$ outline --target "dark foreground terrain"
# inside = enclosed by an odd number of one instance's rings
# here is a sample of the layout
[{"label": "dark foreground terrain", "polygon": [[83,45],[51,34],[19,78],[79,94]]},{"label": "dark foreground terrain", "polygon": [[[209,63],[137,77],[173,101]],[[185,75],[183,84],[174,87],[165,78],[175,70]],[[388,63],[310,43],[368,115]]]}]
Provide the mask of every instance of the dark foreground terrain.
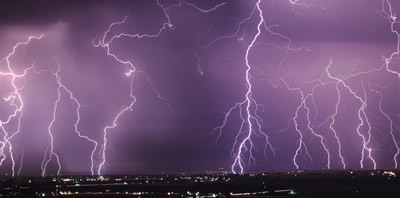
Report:
[{"label": "dark foreground terrain", "polygon": [[400,180],[398,171],[349,171],[338,172],[308,172],[298,171],[274,173],[259,173],[239,175],[224,173],[190,174],[164,175],[138,176],[106,176],[102,177],[78,176],[33,177],[4,178],[0,180],[0,197],[68,197],[72,198],[81,197],[375,197],[380,198],[387,197],[400,198]]}]

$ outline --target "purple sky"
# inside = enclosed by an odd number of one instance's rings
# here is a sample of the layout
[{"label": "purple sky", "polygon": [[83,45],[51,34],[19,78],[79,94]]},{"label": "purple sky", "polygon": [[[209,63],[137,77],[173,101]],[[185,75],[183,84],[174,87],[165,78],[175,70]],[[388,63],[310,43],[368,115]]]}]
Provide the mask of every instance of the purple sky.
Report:
[{"label": "purple sky", "polygon": [[[45,171],[46,175],[56,175],[58,167],[55,155],[50,155],[51,140],[48,132],[53,116],[53,108],[57,99],[57,59],[60,66],[59,76],[62,84],[72,92],[81,105],[78,129],[80,133],[99,143],[93,158],[95,173],[102,160],[103,128],[112,126],[114,118],[133,101],[129,96],[131,84],[136,98],[132,111],[125,112],[117,121],[118,126],[107,131],[106,163],[100,174],[131,174],[171,172],[200,172],[222,168],[230,171],[240,149],[244,171],[291,170],[296,168],[296,163],[300,169],[328,169],[328,150],[331,169],[361,169],[374,169],[374,160],[378,169],[395,168],[400,156],[396,157],[400,143],[400,107],[399,103],[400,73],[396,30],[400,31],[400,21],[391,21],[390,16],[400,11],[400,2],[393,0],[340,0],[300,0],[296,3],[288,0],[242,0],[158,0],[110,1],[21,1],[5,0],[0,4],[0,73],[8,73],[7,60],[15,75],[20,75],[34,63],[33,69],[15,80],[24,105],[22,110],[6,124],[7,119],[22,103],[16,99],[14,107],[10,101],[0,100],[0,120],[3,125],[0,138],[2,149],[0,173],[11,175],[14,160],[14,175],[42,175],[42,161],[52,156]],[[53,137],[53,151],[59,158],[62,174],[91,174],[91,155],[93,144],[77,135],[74,126],[77,119],[76,104],[65,90],[61,90],[55,119],[51,129]],[[249,133],[247,121],[241,131],[240,126],[247,113],[233,108],[221,133],[212,130],[224,123],[225,113],[237,103],[244,102],[242,107],[247,106],[246,95],[246,57],[249,61],[252,91],[250,107],[252,129],[250,138],[241,149],[240,144]],[[128,78],[129,65],[120,63],[113,57],[107,55],[107,46],[93,46],[103,39],[104,34],[113,22],[120,22],[126,17],[125,23],[114,25],[105,37],[105,43],[119,33],[155,35],[161,30],[161,34],[154,38],[135,38],[123,36],[115,39],[109,45],[110,52],[121,60],[131,62],[137,71]],[[0,95],[3,99],[13,93],[12,78],[3,74],[0,78]],[[257,120],[276,152],[275,156],[268,146],[264,154],[265,136],[256,128]],[[14,54],[7,59],[17,43],[27,41],[30,36],[41,36],[41,39],[32,39],[28,44],[18,46]],[[264,22],[259,36],[256,29],[261,19],[257,4],[261,10]],[[20,133],[7,140],[17,129],[20,115]],[[383,57],[389,58],[393,55],[387,68]],[[302,105],[301,93],[307,96]],[[338,89],[341,100],[338,104]],[[337,106],[338,114],[333,116]],[[236,165],[233,171],[240,171]]]}]

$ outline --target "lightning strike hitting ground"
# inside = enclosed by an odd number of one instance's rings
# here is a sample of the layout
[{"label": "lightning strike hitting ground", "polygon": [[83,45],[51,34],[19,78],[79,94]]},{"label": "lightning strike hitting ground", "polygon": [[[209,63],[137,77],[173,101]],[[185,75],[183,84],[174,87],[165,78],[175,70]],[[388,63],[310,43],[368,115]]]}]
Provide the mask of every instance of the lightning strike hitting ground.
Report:
[{"label": "lightning strike hitting ground", "polygon": [[400,153],[400,149],[399,145],[396,140],[394,132],[393,120],[390,117],[383,109],[382,107],[383,99],[384,99],[382,93],[375,89],[371,88],[369,89],[379,95],[379,109],[382,114],[388,120],[390,129],[389,128],[389,133],[394,144],[396,149],[396,152],[394,156],[393,155],[393,160],[395,165],[394,168],[397,169],[398,167],[398,157]]},{"label": "lightning strike hitting ground", "polygon": [[[251,50],[261,33],[261,28],[264,22],[263,13],[260,6],[261,0],[259,0],[249,17],[240,22],[237,26],[235,34],[231,36],[226,36],[220,37],[203,47],[204,48],[208,47],[218,40],[225,38],[232,38],[236,36],[242,24],[250,19],[257,11],[259,14],[259,21],[257,27],[257,33],[253,38],[246,51],[245,57],[246,69],[245,77],[247,90],[245,96],[245,100],[239,103],[236,103],[225,115],[224,120],[221,126],[214,128],[213,132],[219,131],[218,139],[221,135],[222,131],[226,124],[229,117],[234,109],[239,108],[239,114],[242,121],[233,145],[232,152],[234,157],[234,161],[230,170],[234,173],[244,173],[245,153],[248,152],[248,164],[254,163],[255,159],[253,155],[253,150],[255,147],[252,139],[254,135],[265,137],[265,146],[264,155],[266,155],[266,151],[268,148],[275,154],[275,149],[269,141],[269,137],[262,129],[260,117],[257,115],[259,105],[252,96],[252,92],[251,73],[252,67],[249,62],[249,54]],[[243,139],[239,139],[243,137]]]},{"label": "lightning strike hitting ground", "polygon": [[338,109],[340,104],[341,98],[339,87],[338,84],[339,86],[338,82],[335,86],[335,87],[337,94],[337,101],[335,106],[335,110],[334,114],[333,114],[328,118],[332,121],[331,122],[329,125],[330,130],[334,133],[335,138],[338,145],[338,153],[341,160],[342,166],[343,164],[343,169],[346,169],[346,164],[344,158],[342,154],[342,146],[340,141],[336,130],[334,127],[337,115],[338,115]]},{"label": "lightning strike hitting ground", "polygon": [[[159,0],[158,0],[157,4],[163,11],[167,19],[167,22],[163,23],[163,25],[156,34],[136,34],[120,33],[111,37],[110,41],[106,41],[108,35],[112,28],[116,25],[120,25],[125,23],[127,19],[127,16],[121,21],[112,23],[107,30],[103,35],[102,39],[97,44],[93,42],[93,47],[99,47],[106,48],[107,55],[113,57],[113,59],[122,64],[128,66],[128,71],[124,74],[128,77],[131,77],[129,98],[130,96],[131,100],[128,106],[122,107],[121,111],[117,114],[113,120],[111,125],[106,126],[103,130],[103,143],[100,151],[102,160],[98,166],[97,173],[99,175],[101,175],[101,171],[105,168],[106,160],[107,139],[107,135],[108,131],[117,127],[119,118],[127,112],[133,110],[133,106],[136,101],[136,97],[134,95],[133,90],[134,76],[138,73],[135,66],[129,61],[122,60],[115,54],[111,51],[110,46],[114,40],[123,37],[135,38],[139,39],[144,38],[156,38],[160,36],[163,31],[167,28],[172,28],[173,26],[170,21],[170,18],[165,8],[160,4]],[[168,106],[171,107],[170,101],[168,101],[157,92],[157,97],[163,100],[168,102]],[[149,76],[145,74],[146,77],[149,81],[150,85],[152,85],[153,91],[156,91]]]},{"label": "lightning strike hitting ground", "polygon": [[42,170],[42,176],[44,177],[46,174],[47,167],[49,163],[53,160],[53,157],[55,157],[57,164],[58,169],[56,174],[59,175],[61,171],[62,167],[60,161],[59,155],[55,152],[54,147],[54,137],[52,131],[53,126],[56,121],[57,116],[57,110],[59,103],[61,99],[61,91],[62,87],[61,78],[59,75],[60,70],[60,66],[56,58],[57,68],[57,69],[54,75],[56,76],[57,88],[57,98],[54,104],[53,110],[52,119],[48,127],[48,134],[50,138],[50,142],[45,152],[45,156],[41,166]]},{"label": "lightning strike hitting ground", "polygon": [[[8,96],[4,98],[4,101],[14,108],[14,112],[8,116],[7,120],[0,120],[0,128],[4,134],[3,138],[0,142],[1,146],[0,151],[1,160],[0,161],[0,168],[7,156],[5,153],[6,146],[8,150],[12,164],[12,176],[16,175],[15,174],[15,164],[12,142],[11,144],[11,139],[20,132],[21,122],[21,118],[23,114],[24,105],[24,101],[19,91],[24,87],[19,87],[16,83],[17,80],[26,76],[29,70],[33,69],[34,64],[30,67],[26,68],[22,74],[15,73],[12,64],[9,59],[16,54],[18,47],[22,46],[27,45],[34,40],[39,40],[44,36],[42,35],[38,36],[30,36],[26,41],[17,43],[13,48],[11,52],[4,58],[0,62],[0,64],[4,62],[4,60],[8,71],[0,71],[0,75],[3,76],[11,77],[10,83],[13,88],[13,92],[11,92]],[[17,124],[15,131],[10,131],[5,128],[9,126],[7,125],[15,119]]]},{"label": "lightning strike hitting ground", "polygon": [[[264,19],[263,13],[260,5],[261,1],[257,1],[256,5],[250,15],[236,25],[234,34],[226,36],[219,37],[208,43],[209,44],[200,47],[204,49],[209,47],[221,39],[229,39],[237,37],[242,26],[245,22],[249,21],[258,9],[260,20],[257,26],[257,33],[253,38],[246,51],[246,64],[247,68],[246,73],[246,83],[247,91],[245,99],[243,102],[237,103],[226,112],[222,123],[223,124],[213,129],[212,133],[218,132],[217,140],[219,139],[226,124],[233,111],[238,108],[241,110],[239,112],[242,122],[235,140],[232,151],[234,157],[234,161],[231,169],[233,173],[239,172],[244,173],[243,162],[243,152],[249,151],[249,163],[255,160],[252,153],[254,146],[252,139],[253,133],[258,132],[264,137],[266,142],[265,149],[269,148],[275,156],[275,149],[269,141],[269,137],[261,130],[261,120],[257,114],[259,104],[252,98],[252,91],[251,76],[250,72],[252,68],[249,63],[248,56],[250,51],[256,42],[261,33],[261,26],[272,36],[285,40],[287,44],[284,46],[273,45],[276,49],[285,49],[285,54],[278,65],[281,71],[281,81],[287,72],[282,65],[287,59],[290,51],[295,51],[297,52],[301,50],[311,51],[308,47],[303,47],[295,48],[291,47],[292,40],[288,37],[271,30],[278,25],[272,25],[268,26]],[[296,160],[299,153],[304,146],[305,157],[306,155],[312,162],[312,158],[306,145],[303,141],[303,135],[298,126],[298,113],[301,108],[304,108],[307,112],[306,117],[308,122],[307,125],[308,129],[314,136],[318,137],[323,148],[327,155],[327,168],[330,169],[330,153],[325,142],[324,137],[316,133],[312,127],[309,115],[311,109],[307,106],[306,101],[310,95],[304,96],[303,92],[299,89],[292,89],[285,83],[289,90],[294,91],[300,91],[302,95],[302,101],[299,107],[296,109],[295,116],[289,120],[295,122],[295,128],[299,136],[299,145],[295,153],[293,160],[294,165],[298,169],[299,167]],[[326,12],[328,10],[324,7],[313,4],[307,4],[296,1],[290,1],[290,4],[298,6],[313,7],[323,8]],[[267,79],[270,85],[276,88],[279,82],[274,83],[269,79]],[[248,134],[242,140],[238,139],[244,134]],[[258,126],[258,131],[253,129],[254,124]],[[245,35],[238,40],[242,42],[243,38]],[[239,144],[238,149],[234,151],[238,144]],[[240,170],[236,172],[235,167]]]},{"label": "lightning strike hitting ground", "polygon": [[[139,73],[143,74],[151,86],[153,90],[156,94],[158,98],[168,103],[168,107],[173,110],[171,103],[156,90],[150,76],[142,71],[136,71],[136,67],[130,61],[126,61],[122,60],[115,54],[111,51],[110,46],[114,40],[122,37],[126,37],[139,39],[144,38],[157,38],[168,28],[174,28],[167,10],[173,7],[178,7],[182,6],[182,2],[202,12],[206,13],[211,12],[226,4],[228,2],[218,4],[214,7],[210,9],[205,10],[200,8],[193,4],[186,1],[180,1],[180,3],[176,5],[172,5],[168,7],[164,7],[159,0],[157,0],[157,5],[161,8],[165,15],[167,22],[164,22],[162,26],[156,34],[136,34],[120,33],[111,37],[108,41],[106,41],[107,37],[114,25],[120,25],[125,23],[127,19],[127,16],[121,21],[112,23],[107,30],[103,35],[102,39],[97,43],[93,42],[93,47],[99,47],[106,48],[107,52],[107,55],[113,57],[115,60],[124,65],[127,65],[129,71],[126,72],[125,75],[132,78],[130,85],[130,93],[131,103],[127,106],[123,107],[121,111],[117,114],[112,123],[112,125],[106,126],[103,131],[104,135],[104,141],[101,147],[102,160],[98,167],[97,172],[98,175],[101,175],[101,171],[104,167],[106,163],[107,134],[108,130],[116,128],[119,117],[129,110],[133,111],[133,106],[136,100],[136,98],[133,93],[133,88],[134,76]],[[203,72],[199,63],[200,59],[194,54],[198,61],[198,72],[203,75]]]},{"label": "lightning strike hitting ground", "polygon": [[299,116],[299,112],[302,108],[306,110],[307,129],[305,130],[309,131],[320,140],[320,143],[324,150],[327,156],[327,162],[326,166],[329,170],[331,167],[330,168],[331,159],[331,155],[325,142],[326,142],[325,138],[321,135],[316,133],[312,126],[311,125],[310,114],[311,110],[310,109],[307,105],[307,100],[311,99],[313,96],[314,92],[317,87],[321,85],[322,84],[317,84],[313,86],[311,93],[305,95],[302,89],[298,88],[292,88],[285,82],[287,81],[281,80],[290,91],[296,91],[300,93],[301,97],[301,102],[297,108],[296,109],[294,118],[289,119],[294,121],[296,131],[299,135],[299,145],[292,160],[297,170],[298,168],[299,170],[299,166],[297,162],[297,159],[299,152],[302,148],[303,145],[305,149],[305,154],[312,160],[311,156],[308,151],[308,149],[306,145],[303,141],[303,132],[299,128],[299,122],[298,120]]},{"label": "lightning strike hitting ground", "polygon": [[[358,118],[360,121],[360,123],[357,128],[357,134],[361,137],[362,141],[362,146],[363,146],[361,154],[360,167],[364,169],[364,160],[365,152],[369,153],[367,154],[368,158],[372,161],[374,169],[376,169],[376,164],[375,160],[372,156],[372,149],[368,146],[370,142],[371,138],[371,126],[367,115],[365,110],[367,106],[366,100],[367,100],[365,88],[362,86],[364,94],[364,99],[357,95],[355,91],[353,91],[351,87],[345,83],[342,79],[332,76],[329,70],[332,64],[332,60],[330,60],[330,62],[327,68],[326,67],[326,72],[329,77],[330,78],[336,81],[349,91],[354,98],[358,100],[361,104],[360,108],[358,110]],[[367,137],[361,132],[361,128],[366,125],[364,124],[367,123],[368,129],[367,133]]]},{"label": "lightning strike hitting ground", "polygon": [[[78,130],[78,126],[80,123],[81,118],[80,113],[81,105],[77,99],[75,97],[71,90],[69,90],[63,83],[62,85],[62,80],[59,74],[61,68],[59,62],[57,58],[55,58],[55,59],[57,66],[57,71],[55,75],[57,79],[57,83],[59,87],[58,90],[62,89],[63,90],[68,94],[70,100],[71,100],[75,103],[76,107],[76,121],[74,124],[74,131],[79,137],[84,139],[93,144],[93,150],[91,151],[90,160],[91,164],[90,169],[91,175],[94,175],[94,170],[95,162],[94,158],[95,152],[99,143],[85,135],[82,135],[79,129]],[[42,164],[44,164],[42,169],[43,171],[42,176],[46,175],[46,166],[50,161],[52,159],[47,159],[49,160]],[[57,155],[54,156],[57,156],[57,161],[59,160]],[[61,173],[60,172],[59,170],[57,174]],[[58,98],[59,102],[60,98]],[[44,155],[47,156],[47,155],[48,154]]]}]

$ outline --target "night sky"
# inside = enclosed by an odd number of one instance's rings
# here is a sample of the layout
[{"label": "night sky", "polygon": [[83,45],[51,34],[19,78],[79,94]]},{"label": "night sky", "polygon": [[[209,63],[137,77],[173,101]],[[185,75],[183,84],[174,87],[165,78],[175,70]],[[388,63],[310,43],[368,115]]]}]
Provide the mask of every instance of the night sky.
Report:
[{"label": "night sky", "polygon": [[[400,167],[400,73],[399,60],[400,20],[394,17],[400,12],[400,1],[390,0],[260,0],[161,0],[71,1],[63,0],[15,1],[7,0],[0,3],[0,97],[0,144],[0,175],[55,175],[60,167],[60,174],[150,174],[182,172],[201,172],[220,169],[236,172],[263,171],[275,171],[301,169],[387,169]],[[104,128],[107,141],[104,148]]]}]

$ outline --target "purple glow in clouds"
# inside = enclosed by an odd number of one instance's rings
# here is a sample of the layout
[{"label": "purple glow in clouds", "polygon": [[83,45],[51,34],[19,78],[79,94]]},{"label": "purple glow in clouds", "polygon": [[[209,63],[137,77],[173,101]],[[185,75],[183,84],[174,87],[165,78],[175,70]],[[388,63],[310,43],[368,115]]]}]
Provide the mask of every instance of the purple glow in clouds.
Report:
[{"label": "purple glow in clouds", "polygon": [[0,6],[0,96],[0,174],[5,175],[35,175],[84,174],[91,175],[159,173],[166,172],[201,172],[223,168],[234,173],[253,171],[305,169],[398,169],[400,160],[400,107],[399,102],[400,74],[400,22],[396,15],[400,10],[400,2],[384,0],[338,2],[333,0],[171,0],[97,1],[70,2],[65,0],[7,1]]}]

